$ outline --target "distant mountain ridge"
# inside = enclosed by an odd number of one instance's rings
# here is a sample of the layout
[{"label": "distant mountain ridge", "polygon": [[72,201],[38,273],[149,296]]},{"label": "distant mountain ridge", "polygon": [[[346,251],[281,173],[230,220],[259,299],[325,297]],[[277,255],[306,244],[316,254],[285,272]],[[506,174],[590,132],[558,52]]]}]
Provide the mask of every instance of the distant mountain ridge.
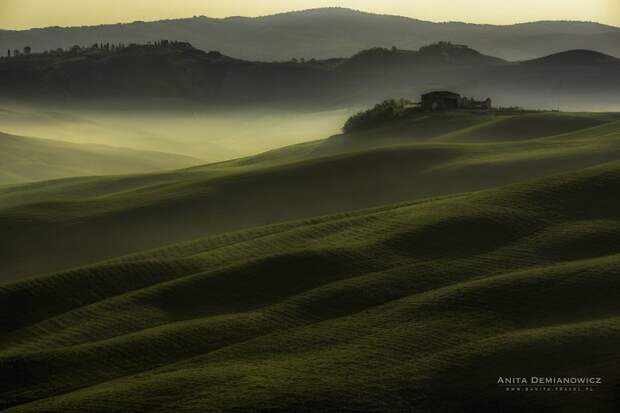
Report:
[{"label": "distant mountain ridge", "polygon": [[493,97],[498,105],[543,108],[553,106],[558,101],[577,102],[580,107],[618,102],[620,94],[620,59],[593,51],[570,51],[522,62],[512,62],[486,55],[466,46],[443,42],[423,47],[418,51],[378,48],[364,50],[347,59],[307,60],[267,63],[236,59],[214,51],[207,53],[182,42],[161,42],[155,44],[108,48],[96,47],[0,59],[0,85],[4,98],[30,102],[53,100],[55,104],[61,103],[74,104],[79,101],[110,102],[137,100],[140,104],[174,99],[200,105],[237,108],[241,107],[332,108],[365,104],[389,97],[418,98],[420,94],[432,90],[451,90],[477,98]]},{"label": "distant mountain ridge", "polygon": [[396,47],[406,49],[416,49],[427,44],[443,40],[467,44],[484,53],[510,60],[524,60],[575,48],[595,50],[607,54],[620,55],[620,28],[589,22],[547,21],[501,26],[461,23],[457,22],[436,23],[398,16],[381,15],[341,8],[322,8],[251,18],[247,17],[211,18],[203,16],[183,19],[66,28],[54,27],[21,31],[0,31],[0,51],[28,46],[38,51],[101,42],[126,43],[144,43],[166,38],[187,41],[204,50],[218,49],[225,54],[244,59],[270,61],[297,58],[317,58],[348,57],[360,50],[375,47]]}]

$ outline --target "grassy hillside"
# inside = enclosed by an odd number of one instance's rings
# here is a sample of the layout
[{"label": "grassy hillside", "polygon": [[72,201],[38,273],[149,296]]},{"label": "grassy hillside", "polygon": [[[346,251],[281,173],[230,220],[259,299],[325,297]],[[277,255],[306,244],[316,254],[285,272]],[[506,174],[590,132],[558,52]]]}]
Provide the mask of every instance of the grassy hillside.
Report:
[{"label": "grassy hillside", "polygon": [[[620,355],[620,161],[584,170],[500,188],[262,227],[189,242],[0,287],[0,378],[0,409],[9,412],[345,412],[616,412],[619,404]],[[546,140],[538,140],[530,147],[531,157],[517,151],[522,142],[488,152],[460,146],[400,147],[401,156],[389,157],[390,150],[370,151],[355,156],[370,156],[378,170],[401,159],[414,166],[406,183],[413,186],[445,167],[456,168],[452,178],[473,172],[465,164],[499,176],[514,168],[534,169],[538,156],[559,168],[577,165],[579,156],[548,150]],[[590,392],[508,393],[496,384],[498,376],[601,376],[604,384]],[[141,214],[154,213],[145,206],[149,195],[165,192],[178,204],[183,196],[197,203],[196,187],[202,188],[203,201],[196,209],[209,207],[208,194],[221,190],[213,177],[227,168],[226,164],[178,174],[188,178],[193,173],[202,178],[185,186],[161,184],[107,197],[124,197],[125,208],[131,208],[133,192],[142,193]],[[2,211],[4,223],[11,215],[60,222],[70,209],[85,222],[103,221],[103,211],[94,219],[83,211],[104,203],[103,197],[96,202],[54,203]],[[560,139],[558,145],[569,151],[604,143],[608,124]],[[340,172],[354,169],[353,156],[320,161],[318,171],[338,159]],[[294,166],[283,169],[298,185],[313,189]],[[246,174],[220,177],[231,185],[255,182]],[[256,199],[238,195],[248,211],[263,208]],[[57,186],[58,191],[76,191],[87,180]],[[269,202],[299,208],[291,199],[277,200],[269,193]],[[279,183],[277,167],[259,173]],[[290,149],[288,156],[303,157],[308,148]],[[330,180],[318,182],[331,197]],[[141,185],[129,178],[118,186]],[[313,162],[301,162],[305,171],[312,170]],[[114,216],[117,204],[103,206]]]},{"label": "grassy hillside", "polygon": [[0,185],[14,184],[35,181],[56,179],[76,176],[137,173],[150,172],[160,170],[175,169],[201,163],[198,159],[185,156],[156,152],[141,151],[98,145],[74,144],[52,140],[24,137],[0,133]]},{"label": "grassy hillside", "polygon": [[0,280],[13,280],[29,275],[60,270],[146,249],[245,228],[449,194],[486,189],[519,181],[582,168],[620,159],[620,116],[615,114],[519,113],[494,114],[449,113],[418,116],[366,132],[335,136],[325,140],[295,145],[248,158],[159,174],[77,178],[0,188],[0,237],[8,241],[0,251]]}]

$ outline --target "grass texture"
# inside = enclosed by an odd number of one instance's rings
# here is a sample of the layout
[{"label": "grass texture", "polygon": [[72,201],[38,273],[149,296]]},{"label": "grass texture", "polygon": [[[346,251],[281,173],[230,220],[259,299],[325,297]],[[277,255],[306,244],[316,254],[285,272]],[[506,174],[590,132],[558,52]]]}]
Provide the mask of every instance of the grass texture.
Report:
[{"label": "grass texture", "polygon": [[[252,228],[108,260],[92,265],[0,286],[0,409],[10,412],[484,412],[613,412],[618,410],[620,360],[620,162],[611,162],[587,169],[483,191],[438,197],[363,210]],[[602,376],[604,384],[589,393],[508,393],[496,385],[497,377],[582,376]]]}]

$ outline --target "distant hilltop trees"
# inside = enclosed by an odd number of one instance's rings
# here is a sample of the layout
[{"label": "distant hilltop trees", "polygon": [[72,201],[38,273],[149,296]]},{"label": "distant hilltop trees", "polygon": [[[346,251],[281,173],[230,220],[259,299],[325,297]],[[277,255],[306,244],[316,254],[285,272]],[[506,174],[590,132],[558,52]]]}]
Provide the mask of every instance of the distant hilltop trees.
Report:
[{"label": "distant hilltop trees", "polygon": [[[67,56],[71,57],[76,56],[100,55],[103,53],[112,53],[134,49],[145,49],[192,50],[198,50],[189,42],[169,40],[160,40],[141,44],[135,43],[122,43],[100,42],[95,43],[89,46],[75,45],[68,48],[59,48],[36,53],[32,53],[32,48],[27,46],[21,50],[7,50],[6,58],[21,57],[32,55],[36,57],[47,56]],[[318,61],[314,58],[292,58],[283,62],[295,64],[316,64]],[[210,51],[205,54],[211,58],[222,58],[224,55],[218,51]]]},{"label": "distant hilltop trees", "polygon": [[380,47],[375,47],[363,50],[352,56],[352,59],[383,59],[398,56],[426,55],[431,54],[460,53],[468,53],[479,54],[478,52],[466,45],[460,44],[454,44],[448,41],[441,41],[420,47],[418,51],[398,49],[395,45],[390,48]]},{"label": "distant hilltop trees", "polygon": [[425,52],[431,50],[453,50],[457,49],[464,50],[471,50],[469,46],[461,44],[455,44],[449,41],[438,41],[440,42],[433,43],[419,48],[419,52]]},{"label": "distant hilltop trees", "polygon": [[[131,48],[141,47],[148,48],[163,48],[189,50],[194,49],[192,45],[188,42],[163,40],[152,42],[148,42],[144,44],[128,43],[130,44],[119,43],[101,42],[95,43],[90,46],[85,46],[75,45],[67,49],[60,48],[52,50],[48,50],[37,54],[39,55],[50,55],[48,54],[64,55],[68,54],[72,55],[87,54],[90,52],[115,52]],[[7,51],[7,57],[18,57],[27,56],[32,54],[32,48],[27,46],[21,51],[17,49]]]},{"label": "distant hilltop trees", "polygon": [[14,49],[12,52],[9,48],[7,51],[7,57],[16,56],[26,55],[30,55],[32,50],[33,49],[29,46],[25,46],[21,52],[19,49]]}]

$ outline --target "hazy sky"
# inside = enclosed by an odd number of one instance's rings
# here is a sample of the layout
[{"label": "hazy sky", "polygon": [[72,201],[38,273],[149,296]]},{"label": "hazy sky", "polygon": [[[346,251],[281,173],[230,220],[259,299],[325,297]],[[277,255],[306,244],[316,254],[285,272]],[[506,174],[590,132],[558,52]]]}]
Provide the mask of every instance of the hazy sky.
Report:
[{"label": "hazy sky", "polygon": [[340,6],[381,13],[402,15],[435,21],[445,21],[454,20],[472,22],[501,24],[537,20],[589,20],[620,26],[620,0],[441,0],[437,1],[421,0],[349,0],[345,1],[331,0],[0,0],[0,28],[24,29],[33,27],[86,25],[143,20],[152,20],[203,15],[214,17],[222,17],[234,15],[254,16],[286,11],[329,6]]}]

